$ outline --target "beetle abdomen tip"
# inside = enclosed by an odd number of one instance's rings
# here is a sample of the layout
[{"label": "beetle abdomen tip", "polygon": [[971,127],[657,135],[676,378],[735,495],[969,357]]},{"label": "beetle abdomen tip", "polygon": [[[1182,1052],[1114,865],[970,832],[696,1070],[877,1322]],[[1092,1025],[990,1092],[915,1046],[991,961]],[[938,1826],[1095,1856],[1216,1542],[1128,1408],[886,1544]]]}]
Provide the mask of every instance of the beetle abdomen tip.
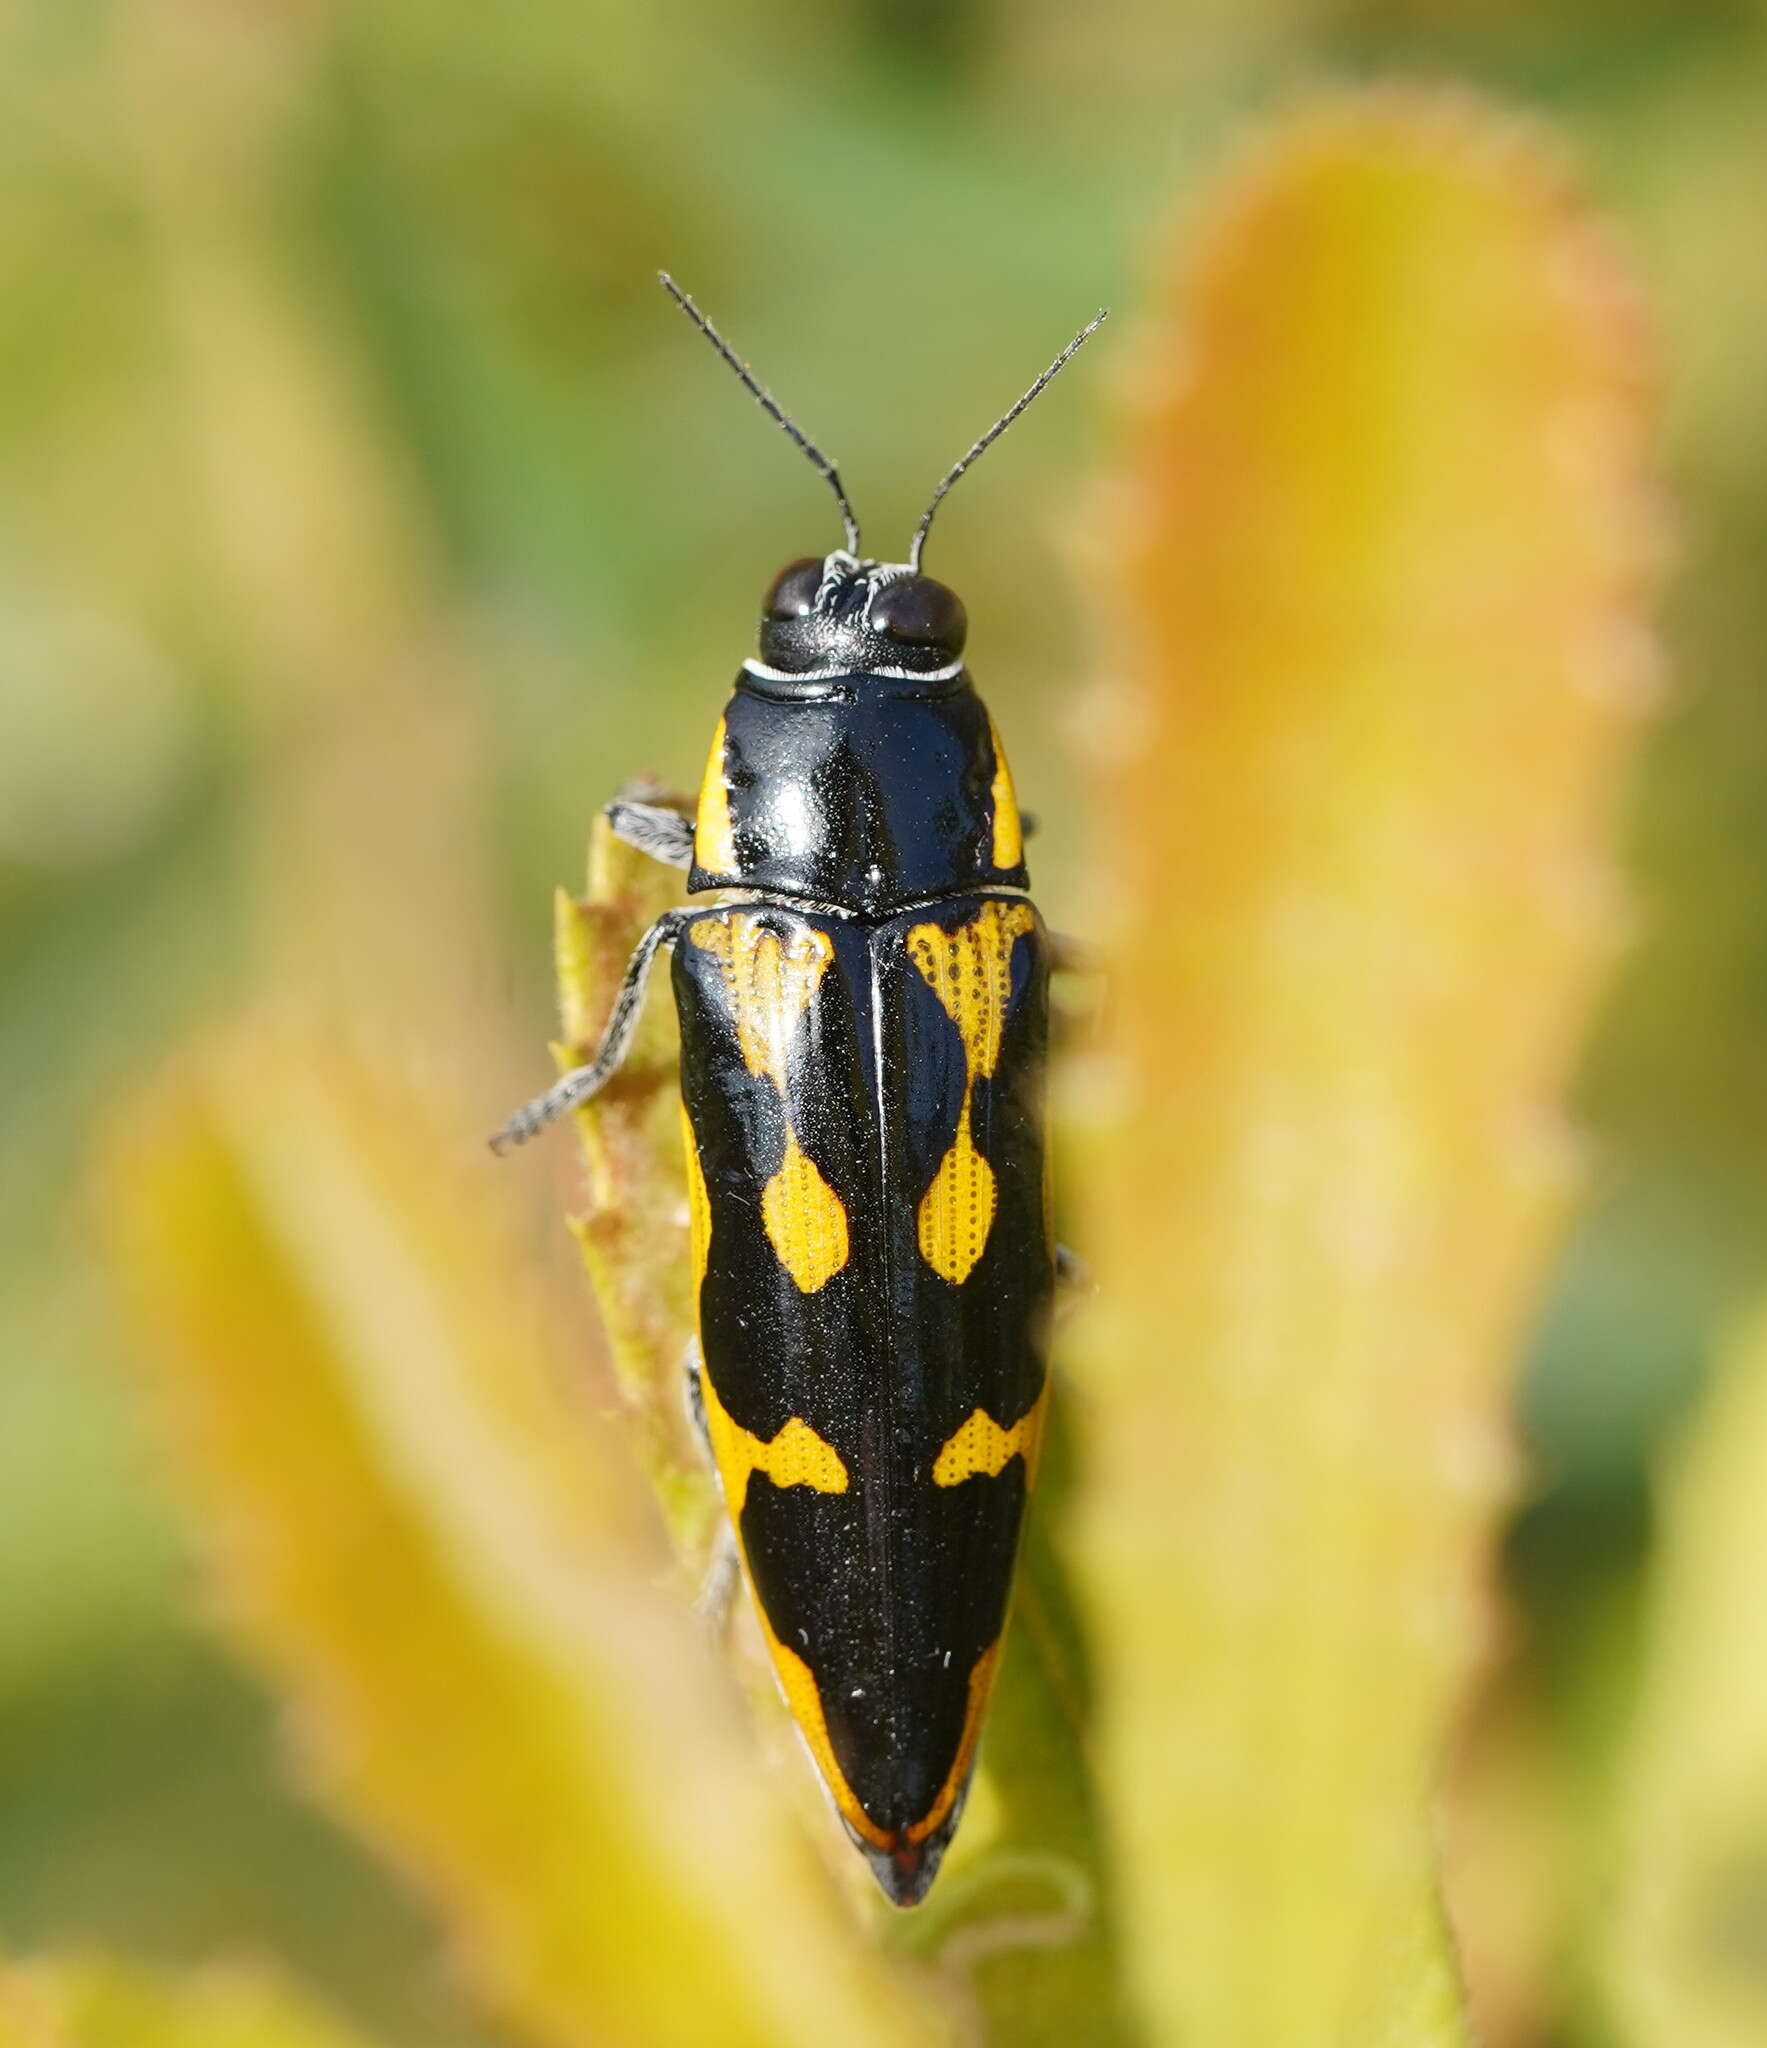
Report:
[{"label": "beetle abdomen tip", "polygon": [[922,1903],[940,1867],[950,1830],[941,1828],[938,1834],[916,1843],[900,1838],[892,1848],[879,1848],[855,1837],[881,1889],[894,1905],[906,1909]]}]

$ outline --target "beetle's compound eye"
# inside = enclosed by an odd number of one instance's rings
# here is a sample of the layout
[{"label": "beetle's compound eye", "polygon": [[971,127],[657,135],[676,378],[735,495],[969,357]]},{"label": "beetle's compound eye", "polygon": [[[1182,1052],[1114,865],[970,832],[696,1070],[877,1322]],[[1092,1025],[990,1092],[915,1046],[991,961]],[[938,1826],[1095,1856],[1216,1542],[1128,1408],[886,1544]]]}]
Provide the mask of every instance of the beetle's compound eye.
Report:
[{"label": "beetle's compound eye", "polygon": [[784,622],[803,618],[811,613],[823,579],[824,565],[822,558],[810,557],[795,560],[779,573],[770,588],[764,606],[763,617],[769,621]]},{"label": "beetle's compound eye", "polygon": [[967,635],[967,612],[960,598],[951,588],[927,576],[910,576],[885,583],[874,598],[869,611],[869,622],[874,630],[915,647],[939,649],[954,659],[962,651]]}]

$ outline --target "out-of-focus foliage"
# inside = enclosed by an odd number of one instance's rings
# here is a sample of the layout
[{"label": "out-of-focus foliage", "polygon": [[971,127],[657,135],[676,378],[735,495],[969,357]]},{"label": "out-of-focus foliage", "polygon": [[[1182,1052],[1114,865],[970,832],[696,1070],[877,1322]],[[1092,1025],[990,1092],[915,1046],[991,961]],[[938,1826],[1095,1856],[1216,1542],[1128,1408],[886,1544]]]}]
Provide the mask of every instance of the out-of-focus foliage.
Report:
[{"label": "out-of-focus foliage", "polygon": [[119,1217],[119,1262],[148,1346],[176,1466],[201,1516],[215,1596],[229,1625],[296,1707],[308,1769],[431,1891],[483,1990],[536,2042],[699,2043],[711,2017],[731,2044],[908,2039],[907,2015],[840,1918],[786,1812],[746,1753],[714,1664],[656,1582],[662,1560],[633,1485],[546,1334],[480,1172],[462,1173],[448,1125],[404,1106],[377,1076],[247,1031],[169,1086],[106,1167]]},{"label": "out-of-focus foliage", "polygon": [[[1063,552],[1094,528],[1089,423],[1111,354],[1144,311],[1147,246],[1212,175],[1250,111],[1264,118],[1298,78],[1448,76],[1544,112],[1581,158],[1661,311],[1669,366],[1667,451],[1686,559],[1669,622],[1682,689],[1647,755],[1629,843],[1637,941],[1578,1085],[1595,1163],[1532,1350],[1497,1634],[1454,1810],[1448,1865],[1483,2035],[1493,2048],[1608,2048],[1643,2037],[1632,1992],[1611,1997],[1612,1907],[1637,1927],[1652,1871],[1620,1803],[1663,1799],[1652,1711],[1627,1747],[1628,1707],[1642,1664],[1634,1623],[1654,1530],[1645,1487],[1733,1298],[1759,1292],[1767,1220],[1767,275],[1756,225],[1767,173],[1767,14],[1735,0],[688,0],[670,8],[19,0],[0,8],[0,1934],[16,1951],[59,1955],[91,1942],[169,1964],[268,1955],[377,2039],[470,2048],[481,2022],[434,1958],[438,1870],[416,1901],[288,1783],[263,1686],[244,1681],[195,1628],[165,1478],[116,1365],[146,1348],[134,1311],[98,1281],[116,1110],[200,1020],[287,1009],[369,1046],[376,1101],[411,1100],[460,1160],[544,1075],[546,894],[577,868],[596,804],[643,770],[695,774],[760,593],[778,562],[832,540],[827,494],[673,319],[651,279],[660,262],[684,277],[842,463],[880,553],[895,553],[941,469],[1095,304],[1119,313],[1091,353],[969,480],[942,517],[933,563],[965,593],[973,656],[1043,830],[1031,849],[1036,888],[1064,930],[1085,927],[1083,811],[1070,741],[1082,681],[1098,667]],[[912,2000],[930,1976],[945,2010],[1013,2039],[1089,2037],[1066,2001],[1093,1996],[1092,2039],[1120,2014],[1121,1939],[1090,1734],[1097,1678],[1053,1547],[1065,1460],[1054,1460],[977,1800],[932,1901],[890,1930]],[[706,1490],[685,1464],[662,1343],[676,1310],[639,1287],[603,1368],[559,1212],[583,1207],[579,1164],[564,1139],[503,1167],[482,1212],[548,1257],[545,1340],[623,1498],[633,1361],[642,1342],[646,1459],[674,1477],[666,1520],[688,1548],[703,1540]],[[825,1820],[764,1689],[767,1814],[800,1808],[858,1915],[866,1894]],[[1732,1958],[1766,1943],[1755,1893],[1726,1888],[1725,1949],[1679,1942],[1682,2012],[1711,2010]],[[686,1572],[633,1503],[650,1569],[641,1612],[672,1638]],[[1723,1841],[1689,1834],[1674,1869],[1729,1869],[1763,1852],[1739,1798]],[[1373,238],[1336,253],[1363,290],[1385,259]],[[1433,1938],[1427,1910],[1387,1929],[1388,1954]],[[718,1662],[680,1633],[716,1721]],[[1367,2019],[1400,2039],[1435,2022],[1384,2007]],[[1069,1375],[1077,1420],[1093,1398],[1086,1373]],[[1312,333],[1279,337],[1303,374]]]},{"label": "out-of-focus foliage", "polygon": [[1082,1526],[1135,1969],[1164,2038],[1288,2047],[1463,2038],[1439,1989],[1406,2020],[1434,1890],[1427,1795],[1483,1633],[1490,1526],[1512,1480],[1505,1419],[1519,1342],[1568,1189],[1562,1091],[1614,929],[1609,819],[1654,669],[1648,624],[1657,549],[1643,465],[1652,408],[1627,280],[1538,140],[1453,99],[1391,96],[1326,107],[1273,138],[1203,223],[1171,304],[1158,304],[1128,374],[1122,485],[1102,535],[1116,677],[1092,710],[1106,848],[1099,892],[1116,1021],[1082,1206],[1100,1242],[1100,1308],[1087,1350],[1095,1476]]},{"label": "out-of-focus foliage", "polygon": [[260,1970],[211,1967],[182,1977],[133,1965],[87,1957],[0,1970],[0,2042],[7,2048],[365,2048],[364,2036]]},{"label": "out-of-focus foliage", "polygon": [[1612,1821],[1620,1836],[1621,1881],[1600,1953],[1623,2040],[1640,2048],[1673,2042],[1688,2048],[1744,2048],[1767,2037],[1767,1952],[1761,1941],[1767,1889],[1767,1639],[1761,1624],[1761,1569],[1767,1553],[1767,1322],[1758,1314],[1728,1346],[1716,1384],[1674,1460],[1664,1489],[1662,1542],[1653,1568],[1646,1614],[1646,1676]]}]

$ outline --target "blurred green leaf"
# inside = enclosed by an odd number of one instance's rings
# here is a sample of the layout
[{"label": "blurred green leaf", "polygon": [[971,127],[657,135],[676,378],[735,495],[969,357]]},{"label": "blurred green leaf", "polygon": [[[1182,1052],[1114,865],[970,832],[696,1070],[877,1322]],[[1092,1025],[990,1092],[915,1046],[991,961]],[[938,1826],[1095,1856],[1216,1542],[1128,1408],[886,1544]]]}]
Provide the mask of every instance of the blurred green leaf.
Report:
[{"label": "blurred green leaf", "polygon": [[1660,1493],[1661,1539],[1651,1572],[1641,1688],[1632,1736],[1616,1780],[1611,1820],[1619,1853],[1616,1888],[1601,1923],[1599,1958],[1623,2041],[1647,2048],[1741,2048],[1767,2038],[1767,1634],[1762,1627],[1762,1561],[1767,1558],[1767,1317],[1758,1315],[1728,1343],[1718,1375],[1665,1473]]}]

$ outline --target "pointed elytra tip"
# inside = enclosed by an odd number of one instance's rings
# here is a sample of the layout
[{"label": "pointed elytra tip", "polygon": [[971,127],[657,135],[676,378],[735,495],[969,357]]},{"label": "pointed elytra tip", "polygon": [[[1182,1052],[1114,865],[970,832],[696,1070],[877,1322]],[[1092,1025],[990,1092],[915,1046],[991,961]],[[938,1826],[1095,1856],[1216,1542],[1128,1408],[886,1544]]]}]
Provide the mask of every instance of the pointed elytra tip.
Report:
[{"label": "pointed elytra tip", "polygon": [[888,1847],[879,1847],[864,1838],[843,1821],[849,1837],[860,1850],[881,1890],[894,1906],[905,1909],[918,1906],[927,1895],[937,1875],[968,1800],[968,1782],[938,1828],[915,1843],[899,1833]]},{"label": "pointed elytra tip", "polygon": [[894,1906],[906,1909],[919,1905],[926,1896],[942,1862],[945,1846],[944,1839],[932,1839],[916,1844],[903,1843],[891,1849],[880,1849],[868,1843],[860,1844],[867,1863],[881,1889]]}]

